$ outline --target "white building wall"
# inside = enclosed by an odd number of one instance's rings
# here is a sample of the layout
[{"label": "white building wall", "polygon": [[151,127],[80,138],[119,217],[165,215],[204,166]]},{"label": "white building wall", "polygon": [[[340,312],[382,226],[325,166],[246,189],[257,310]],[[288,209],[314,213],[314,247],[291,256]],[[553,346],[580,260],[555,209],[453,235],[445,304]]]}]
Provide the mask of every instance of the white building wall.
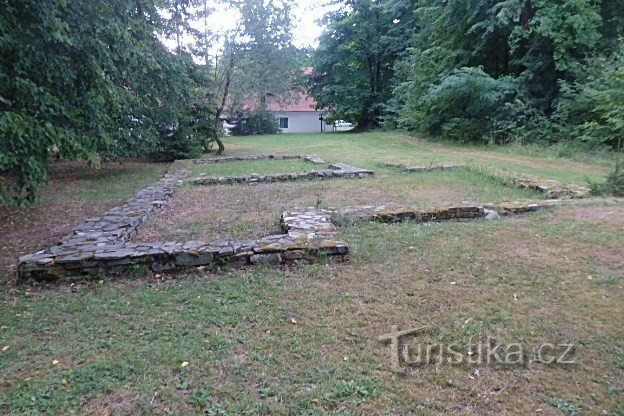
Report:
[{"label": "white building wall", "polygon": [[[286,111],[284,112],[275,112],[275,118],[288,118],[288,128],[284,128],[281,130],[285,133],[321,133],[321,122],[318,118],[326,113],[321,112],[300,112]],[[332,126],[326,124],[323,120],[323,132],[332,132]]]}]

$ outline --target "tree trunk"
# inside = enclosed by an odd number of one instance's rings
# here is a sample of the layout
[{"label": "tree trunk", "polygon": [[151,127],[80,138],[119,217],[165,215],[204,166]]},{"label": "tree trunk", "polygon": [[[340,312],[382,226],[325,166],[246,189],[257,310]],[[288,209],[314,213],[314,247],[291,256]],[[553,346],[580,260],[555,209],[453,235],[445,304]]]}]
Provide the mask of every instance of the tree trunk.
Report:
[{"label": "tree trunk", "polygon": [[232,71],[234,67],[235,61],[233,52],[231,52],[229,63],[227,68],[226,68],[224,89],[222,99],[220,105],[217,109],[215,116],[214,125],[214,138],[218,145],[218,149],[215,155],[220,155],[224,153],[225,147],[221,139],[221,130],[222,128],[220,120],[221,116],[226,105],[230,87],[231,81],[231,77]]}]

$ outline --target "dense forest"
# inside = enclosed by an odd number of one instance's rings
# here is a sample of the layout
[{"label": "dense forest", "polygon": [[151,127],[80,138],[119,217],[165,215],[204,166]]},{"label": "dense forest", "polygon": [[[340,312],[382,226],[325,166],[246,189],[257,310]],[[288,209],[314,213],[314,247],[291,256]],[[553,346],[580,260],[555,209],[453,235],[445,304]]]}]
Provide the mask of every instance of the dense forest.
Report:
[{"label": "dense forest", "polygon": [[[94,165],[107,160],[140,156],[160,160],[194,157],[218,145],[217,152],[223,152],[220,121],[227,106],[255,99],[268,92],[286,95],[297,82],[305,83],[320,107],[332,110],[332,118],[357,122],[358,129],[389,128],[420,132],[465,142],[510,143],[569,143],[580,149],[616,148],[624,132],[624,8],[619,0],[329,0],[334,10],[324,18],[326,28],[315,51],[299,51],[292,44],[291,0],[108,0],[96,1],[56,0],[3,0],[0,21],[0,201],[7,203],[34,201],[37,187],[46,182],[46,166],[54,159],[83,159]],[[226,5],[241,14],[240,27],[219,36],[205,25],[200,29],[193,25]],[[300,80],[294,68],[305,65],[316,68],[308,80]],[[213,57],[214,44],[221,46]]]},{"label": "dense forest", "polygon": [[335,117],[357,121],[360,128],[389,127],[417,131],[465,142],[571,143],[580,148],[615,147],[624,134],[624,4],[619,0],[347,0],[326,19],[328,25],[312,58],[316,73],[310,81],[311,91],[322,107],[335,109]]}]

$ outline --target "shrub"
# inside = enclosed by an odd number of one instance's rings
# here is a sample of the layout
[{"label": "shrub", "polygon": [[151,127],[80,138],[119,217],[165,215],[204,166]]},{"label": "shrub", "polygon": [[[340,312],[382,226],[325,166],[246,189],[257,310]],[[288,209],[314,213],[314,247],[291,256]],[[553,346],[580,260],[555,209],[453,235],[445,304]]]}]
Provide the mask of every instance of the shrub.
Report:
[{"label": "shrub", "polygon": [[591,74],[584,81],[573,84],[562,84],[563,96],[557,107],[557,115],[562,121],[571,125],[571,135],[595,148],[600,147],[609,147],[614,149],[624,134],[624,44],[621,44],[619,52],[609,59],[597,59],[593,62]]},{"label": "shrub", "polygon": [[591,189],[591,193],[595,195],[610,195],[618,197],[624,197],[624,171],[621,164],[621,146],[622,142],[620,138],[616,156],[615,166],[612,172],[607,175],[605,181],[601,183],[593,182],[588,182]]},{"label": "shrub", "polygon": [[423,121],[425,130],[433,134],[442,134],[453,139],[467,142],[483,140],[492,125],[492,120],[498,110],[514,96],[514,88],[513,84],[503,79],[497,80],[485,73],[482,68],[461,68],[445,78],[437,85],[432,86],[420,101],[420,106],[423,110]]},{"label": "shrub", "polygon": [[231,135],[240,136],[258,134],[275,134],[280,132],[278,122],[273,114],[265,110],[257,110],[247,115],[239,113],[235,123],[235,127],[231,129]]}]

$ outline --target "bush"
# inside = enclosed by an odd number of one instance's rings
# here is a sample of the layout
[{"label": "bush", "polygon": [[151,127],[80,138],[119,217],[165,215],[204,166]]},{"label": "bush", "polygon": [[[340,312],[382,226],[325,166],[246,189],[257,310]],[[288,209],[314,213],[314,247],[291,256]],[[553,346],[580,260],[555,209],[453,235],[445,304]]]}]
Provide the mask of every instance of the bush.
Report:
[{"label": "bush", "polygon": [[621,149],[622,142],[620,138],[618,145],[614,170],[607,175],[605,181],[601,183],[589,182],[589,185],[591,189],[591,193],[595,195],[609,195],[619,197],[624,197],[624,171],[621,164]]},{"label": "bush", "polygon": [[605,182],[599,183],[590,182],[591,193],[594,195],[600,195],[604,196],[609,195],[619,197],[624,197],[624,171],[618,163],[615,168],[612,172],[607,175]]},{"label": "bush", "polygon": [[235,123],[235,127],[231,129],[231,134],[235,136],[241,136],[257,134],[276,134],[280,132],[279,124],[273,114],[265,110],[257,110],[248,115],[245,115],[240,113],[237,115],[237,119]]},{"label": "bush", "polygon": [[557,115],[562,122],[569,123],[571,134],[576,138],[595,148],[608,147],[614,150],[620,138],[624,137],[624,44],[621,44],[619,52],[609,59],[596,59],[592,66],[592,72],[584,81],[573,84],[562,84],[563,96],[557,108]]},{"label": "bush", "polygon": [[483,140],[492,127],[492,120],[498,110],[515,95],[513,84],[505,80],[496,80],[484,72],[482,68],[461,68],[445,78],[437,85],[432,86],[421,99],[419,104],[423,112],[423,126],[426,131],[433,134],[443,134],[450,138],[466,142]]}]

